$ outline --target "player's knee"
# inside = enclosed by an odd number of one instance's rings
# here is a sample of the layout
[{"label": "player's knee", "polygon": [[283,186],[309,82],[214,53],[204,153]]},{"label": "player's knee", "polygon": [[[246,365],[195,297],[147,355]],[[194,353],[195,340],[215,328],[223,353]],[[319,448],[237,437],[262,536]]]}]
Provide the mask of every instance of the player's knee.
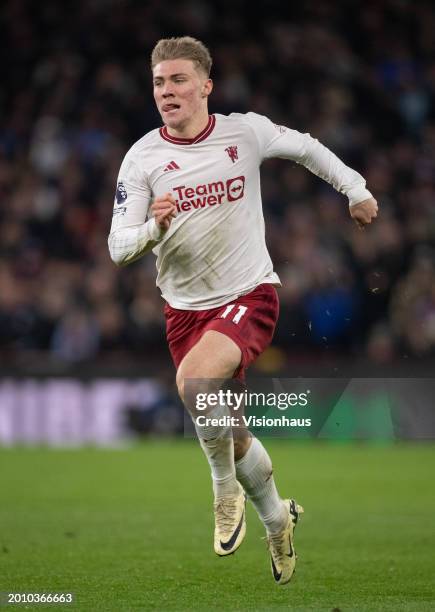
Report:
[{"label": "player's knee", "polygon": [[244,457],[251,443],[252,439],[251,435],[247,431],[247,435],[242,437],[238,437],[234,434],[234,458],[236,461]]},{"label": "player's knee", "polygon": [[195,350],[190,351],[182,361],[178,368],[176,376],[176,381],[178,392],[182,400],[185,401],[185,395],[186,381],[193,380],[205,379],[210,376],[209,369],[209,364],[206,358],[207,357],[193,348]]},{"label": "player's knee", "polygon": [[176,378],[176,382],[178,393],[186,408],[192,414],[196,414],[198,410],[206,410],[207,404],[198,409],[198,403],[199,397],[202,404],[206,401],[207,396],[212,393],[216,393],[219,389],[219,384],[220,379],[215,379],[209,378],[209,373],[202,368],[189,363],[185,363],[180,366],[177,372]]},{"label": "player's knee", "polygon": [[186,397],[186,380],[193,379],[197,379],[202,378],[200,374],[192,368],[184,366],[185,367],[181,366],[177,372],[176,378],[176,382],[178,393],[183,402],[185,403]]},{"label": "player's knee", "polygon": [[182,401],[184,402],[184,377],[183,373],[179,370],[177,372],[176,378],[176,382],[178,393]]}]

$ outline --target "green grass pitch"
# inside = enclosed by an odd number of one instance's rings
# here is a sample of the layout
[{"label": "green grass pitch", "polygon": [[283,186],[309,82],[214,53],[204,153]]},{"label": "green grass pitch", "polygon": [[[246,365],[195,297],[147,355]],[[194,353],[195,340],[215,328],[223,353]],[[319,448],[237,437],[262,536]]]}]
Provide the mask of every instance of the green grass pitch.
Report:
[{"label": "green grass pitch", "polygon": [[296,534],[297,570],[291,585],[277,587],[273,583],[261,525],[252,507],[248,507],[246,540],[236,554],[228,558],[217,558],[212,549],[213,524],[209,470],[201,451],[194,441],[153,441],[121,450],[79,450],[13,449],[0,451],[0,592],[74,592],[76,602],[68,606],[16,605],[1,609],[61,609],[99,611],[159,610],[236,610],[391,611],[435,611],[435,445],[390,444],[384,445],[273,441],[262,440],[273,458],[277,483],[282,496],[295,496],[306,508]]}]

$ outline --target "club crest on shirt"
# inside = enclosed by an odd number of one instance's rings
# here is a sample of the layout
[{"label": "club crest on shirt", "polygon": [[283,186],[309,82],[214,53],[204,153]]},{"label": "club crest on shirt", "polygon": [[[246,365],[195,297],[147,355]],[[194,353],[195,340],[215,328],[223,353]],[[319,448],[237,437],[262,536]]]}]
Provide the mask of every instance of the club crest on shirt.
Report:
[{"label": "club crest on shirt", "polygon": [[127,191],[123,183],[124,182],[118,182],[116,192],[116,200],[117,204],[121,204],[123,202],[127,199]]},{"label": "club crest on shirt", "polygon": [[238,147],[233,145],[226,148],[225,150],[229,156],[232,162],[235,163],[236,160],[238,160]]}]

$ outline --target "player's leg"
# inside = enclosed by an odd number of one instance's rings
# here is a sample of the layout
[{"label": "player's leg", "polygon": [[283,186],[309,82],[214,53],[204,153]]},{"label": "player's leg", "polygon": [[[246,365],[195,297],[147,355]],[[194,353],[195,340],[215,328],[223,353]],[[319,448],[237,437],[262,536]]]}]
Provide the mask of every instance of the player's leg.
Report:
[{"label": "player's leg", "polygon": [[258,438],[252,437],[250,445],[245,454],[236,460],[236,476],[256,510],[260,519],[265,527],[268,533],[274,533],[284,528],[287,522],[288,511],[278,492],[273,475],[273,468],[271,458]]},{"label": "player's leg", "polygon": [[[186,396],[186,381],[199,379],[208,381],[230,378],[241,362],[241,350],[231,338],[219,332],[212,330],[206,332],[182,360],[177,371],[177,385],[180,395],[193,418],[200,443],[209,463],[211,470],[215,500],[214,506],[216,527],[215,532],[215,552],[222,556],[233,553],[242,542],[245,532],[245,495],[236,478],[234,458],[234,445],[231,425],[211,425],[209,419],[230,416],[227,406],[219,405],[212,409],[207,409],[206,415],[208,420],[207,424],[198,424],[197,419],[199,414]],[[214,388],[208,388],[208,392],[214,391]]]},{"label": "player's leg", "polygon": [[[252,436],[246,427],[240,426],[233,429],[237,481],[241,483],[257,511],[260,518],[269,534],[281,531],[287,524],[289,514],[288,507],[279,496],[272,473],[272,462],[266,450],[260,441]],[[278,314],[278,301],[276,290],[268,284],[259,287],[253,292],[237,300],[229,316],[222,316],[214,319],[210,324],[228,334],[232,334],[239,346],[245,346],[246,353],[243,366],[250,364],[265,350],[270,343]],[[244,311],[240,310],[239,304],[243,306]],[[243,391],[245,386],[237,391]],[[240,311],[244,315],[239,316]]]},{"label": "player's leg", "polygon": [[[273,576],[277,584],[283,585],[290,581],[295,569],[296,556],[294,548],[294,531],[299,515],[304,509],[291,499],[281,499],[274,480],[272,463],[269,455],[260,441],[253,436],[245,454],[236,460],[236,476],[256,510],[259,517],[266,529],[267,539],[271,557],[271,567]],[[249,432],[238,431],[236,435],[241,440],[249,438]]]},{"label": "player's leg", "polygon": [[[237,479],[244,489],[248,497],[253,504],[268,534],[280,531],[286,526],[288,517],[288,509],[279,495],[273,476],[273,469],[270,457],[260,440],[254,437],[244,424],[243,420],[238,420],[239,425],[233,428],[235,466]],[[236,392],[243,394],[246,389],[244,383],[233,381],[233,389],[237,386]],[[246,411],[243,402],[239,409],[241,416]]]},{"label": "player's leg", "polygon": [[237,479],[244,489],[248,497],[254,505],[259,517],[266,529],[267,539],[270,552],[271,567],[273,576],[277,584],[285,584],[289,582],[294,572],[296,557],[294,549],[294,531],[299,515],[304,510],[293,499],[281,499],[274,480],[272,462],[268,453],[261,442],[251,434],[247,428],[243,426],[233,428],[236,473]]},{"label": "player's leg", "polygon": [[235,464],[237,479],[244,489],[248,497],[254,505],[259,517],[269,534],[279,532],[286,526],[288,518],[288,507],[280,497],[273,476],[273,468],[271,458],[263,445],[258,438],[255,438],[247,428],[242,424],[238,427],[233,428]]}]

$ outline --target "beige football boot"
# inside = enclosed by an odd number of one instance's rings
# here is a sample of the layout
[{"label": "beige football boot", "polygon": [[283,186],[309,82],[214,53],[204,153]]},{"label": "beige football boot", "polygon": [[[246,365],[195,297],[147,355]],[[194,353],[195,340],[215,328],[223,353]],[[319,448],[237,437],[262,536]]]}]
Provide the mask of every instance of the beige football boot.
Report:
[{"label": "beige football boot", "polygon": [[246,496],[242,487],[239,483],[239,491],[237,495],[218,497],[214,503],[215,526],[214,539],[214,549],[217,555],[224,556],[234,553],[241,544],[244,538],[246,531],[245,508],[246,500]]},{"label": "beige football boot", "polygon": [[304,512],[303,507],[297,504],[295,500],[291,499],[283,500],[289,512],[288,522],[284,530],[267,536],[267,542],[271,558],[271,569],[276,584],[281,585],[288,583],[291,579],[295,570],[296,559],[297,559],[294,547],[294,532],[300,514]]}]

